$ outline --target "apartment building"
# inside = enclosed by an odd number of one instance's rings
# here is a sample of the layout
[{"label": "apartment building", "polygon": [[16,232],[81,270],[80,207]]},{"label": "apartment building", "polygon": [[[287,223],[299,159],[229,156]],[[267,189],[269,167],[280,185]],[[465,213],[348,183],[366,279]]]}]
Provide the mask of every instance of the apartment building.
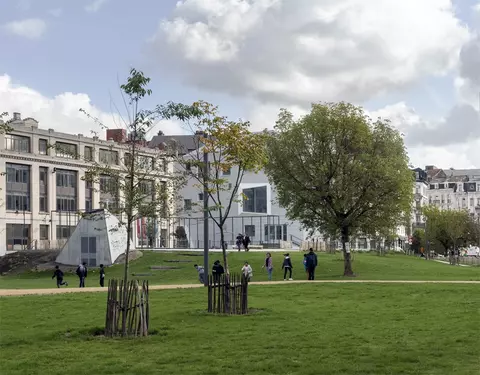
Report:
[{"label": "apartment building", "polygon": [[480,213],[480,169],[443,169],[432,166],[426,166],[425,171],[427,174],[428,189],[427,190],[428,204],[432,204],[444,209],[463,209],[468,211],[472,217],[479,217]]},{"label": "apartment building", "polygon": [[412,227],[411,229],[411,233],[417,229],[425,229],[425,218],[422,213],[422,209],[429,204],[428,195],[428,189],[429,185],[427,181],[428,175],[422,168],[417,168],[413,170],[415,181],[413,189],[414,197],[414,203],[412,211],[411,220]]},{"label": "apartment building", "polygon": [[[32,248],[59,248],[73,232],[79,219],[79,212],[100,208],[111,209],[123,204],[121,194],[111,189],[112,177],[107,175],[101,176],[98,184],[84,181],[85,171],[90,160],[117,167],[127,155],[126,138],[126,131],[119,129],[107,130],[107,140],[102,140],[97,137],[86,137],[81,134],[68,134],[57,132],[53,129],[40,129],[37,121],[32,118],[22,119],[20,113],[14,113],[13,118],[9,125],[13,130],[0,136],[0,256],[6,252]],[[133,234],[135,246],[143,245],[146,241],[145,219],[140,219]],[[140,157],[157,161],[159,151],[142,146]],[[170,171],[169,163],[163,158],[162,174],[156,177],[166,184]],[[156,237],[160,236],[163,223],[156,223]]]}]

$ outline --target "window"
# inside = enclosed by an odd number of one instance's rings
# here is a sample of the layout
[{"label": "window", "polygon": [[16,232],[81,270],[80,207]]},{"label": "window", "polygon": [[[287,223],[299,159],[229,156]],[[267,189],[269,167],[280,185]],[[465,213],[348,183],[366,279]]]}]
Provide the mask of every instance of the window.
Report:
[{"label": "window", "polygon": [[39,170],[39,208],[40,212],[48,212],[48,168],[46,167],[40,167]]},{"label": "window", "polygon": [[474,198],[470,198],[470,206],[473,207],[474,205]]},{"label": "window", "polygon": [[43,155],[47,155],[48,153],[48,144],[47,140],[43,139],[39,139],[39,154]]},{"label": "window", "polygon": [[480,208],[480,198],[477,198],[477,206],[479,206]]},{"label": "window", "polygon": [[138,163],[139,167],[146,170],[150,170],[154,168],[154,161],[153,157],[145,156],[139,156],[138,159]]},{"label": "window", "polygon": [[75,229],[75,226],[69,226],[57,225],[56,230],[56,238],[59,239],[68,239],[73,233]]},{"label": "window", "polygon": [[77,210],[76,199],[75,197],[61,197],[57,196],[57,211],[75,211]]},{"label": "window", "polygon": [[101,163],[104,163],[110,165],[117,165],[118,163],[118,152],[116,151],[110,150],[100,149],[99,154],[99,158]]},{"label": "window", "polygon": [[244,231],[246,235],[250,237],[254,237],[255,235],[255,225],[245,225]]},{"label": "window", "polygon": [[266,242],[273,241],[278,241],[282,240],[286,241],[287,235],[287,225],[266,225],[264,226],[265,232],[264,231],[265,240]]},{"label": "window", "polygon": [[104,175],[100,176],[100,192],[103,193],[114,194],[115,196],[118,191],[118,188],[116,179],[111,176]]},{"label": "window", "polygon": [[445,184],[439,184],[439,189],[445,189]]},{"label": "window", "polygon": [[435,189],[435,185],[434,184],[430,184],[429,187],[429,189]]},{"label": "window", "polygon": [[76,188],[77,186],[77,173],[76,171],[64,170],[57,169],[56,172],[56,186],[59,187],[63,187]]},{"label": "window", "polygon": [[40,240],[48,240],[49,238],[49,225],[44,225],[40,224]]},{"label": "window", "polygon": [[43,196],[40,196],[39,199],[39,203],[40,207],[39,208],[40,212],[48,212],[48,202],[47,197]]},{"label": "window", "polygon": [[232,190],[233,185],[231,184],[233,183],[228,183],[228,189],[231,190]]},{"label": "window", "polygon": [[6,141],[5,147],[7,150],[20,152],[29,153],[30,151],[30,138],[28,137],[21,136],[9,134],[5,134],[5,143]]},{"label": "window", "polygon": [[204,199],[204,194],[203,193],[199,193],[198,195],[198,199],[199,201],[203,201]]},{"label": "window", "polygon": [[192,167],[192,166],[190,162],[186,162],[185,167],[186,171],[191,171]]},{"label": "window", "polygon": [[85,161],[93,161],[94,159],[94,155],[93,148],[89,146],[85,146],[84,149],[84,157]]},{"label": "window", "polygon": [[260,213],[267,213],[267,186],[262,186],[260,187],[251,188],[247,189],[243,189],[244,198],[243,205],[243,212]]},{"label": "window", "polygon": [[144,194],[146,199],[153,200],[154,200],[155,191],[154,186],[154,181],[144,180],[139,182],[139,188],[142,194]]},{"label": "window", "polygon": [[64,143],[62,142],[56,142],[55,144],[55,148],[56,156],[58,157],[70,159],[76,159],[77,157],[77,146],[73,144]]},{"label": "window", "polygon": [[192,209],[192,200],[190,199],[184,199],[184,210],[187,211],[191,211]]},{"label": "window", "polygon": [[6,209],[13,211],[30,211],[30,166],[18,164],[6,163]]},{"label": "window", "polygon": [[30,225],[16,224],[6,224],[6,236],[7,248],[9,250],[22,248],[25,249],[29,243]]},{"label": "window", "polygon": [[231,175],[231,168],[230,168],[223,170],[223,173],[221,173],[225,176],[227,176]]}]

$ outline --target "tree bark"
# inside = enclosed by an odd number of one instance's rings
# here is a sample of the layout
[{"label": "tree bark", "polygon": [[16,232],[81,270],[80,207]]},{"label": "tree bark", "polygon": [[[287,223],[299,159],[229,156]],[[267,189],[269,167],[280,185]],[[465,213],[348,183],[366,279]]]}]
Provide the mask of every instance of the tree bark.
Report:
[{"label": "tree bark", "polygon": [[123,290],[123,297],[122,316],[122,335],[124,338],[127,334],[127,316],[126,301],[128,294],[128,277],[129,259],[130,243],[131,239],[132,223],[131,216],[127,220],[127,243],[125,255],[124,271]]},{"label": "tree bark", "polygon": [[352,277],[355,276],[352,269],[350,248],[347,251],[347,245],[349,241],[349,228],[344,226],[341,230],[341,232],[342,248],[344,257],[344,276]]},{"label": "tree bark", "polygon": [[[225,281],[227,285],[231,284],[230,283],[230,275],[228,266],[227,251],[226,246],[225,248],[224,231],[223,226],[220,226],[220,230],[221,242],[223,259],[225,272]],[[225,312],[229,313],[230,311],[230,288],[227,286],[224,290],[225,290],[225,297],[224,301],[225,307]]]}]

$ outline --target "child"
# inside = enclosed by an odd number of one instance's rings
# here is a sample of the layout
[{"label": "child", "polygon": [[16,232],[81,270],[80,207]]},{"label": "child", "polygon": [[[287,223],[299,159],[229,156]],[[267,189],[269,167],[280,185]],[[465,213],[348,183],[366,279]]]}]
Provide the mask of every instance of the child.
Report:
[{"label": "child", "polygon": [[57,287],[58,288],[63,285],[68,286],[68,283],[63,281],[64,273],[60,270],[58,265],[56,265],[55,268],[54,275],[53,273],[52,279],[56,277]]},{"label": "child", "polygon": [[268,280],[271,281],[272,279],[273,267],[273,263],[271,255],[271,253],[266,253],[266,256],[264,266],[263,264],[262,268],[266,268],[268,273]]},{"label": "child", "polygon": [[105,275],[104,265],[102,264],[100,264],[100,286],[103,287],[104,287],[104,283]]},{"label": "child", "polygon": [[285,257],[282,265],[282,269],[284,269],[284,281],[286,281],[287,272],[289,272],[289,280],[293,280],[292,277],[292,268],[293,268],[290,257],[289,258],[289,253],[284,254]]},{"label": "child", "polygon": [[250,263],[246,262],[245,263],[241,270],[247,281],[248,282],[250,281],[253,276],[253,272],[252,267],[248,264]]}]

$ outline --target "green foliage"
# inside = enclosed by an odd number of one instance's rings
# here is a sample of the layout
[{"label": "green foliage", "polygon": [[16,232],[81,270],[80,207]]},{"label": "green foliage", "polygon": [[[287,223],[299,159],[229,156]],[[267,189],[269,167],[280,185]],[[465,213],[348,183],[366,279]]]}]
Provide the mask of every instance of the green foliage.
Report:
[{"label": "green foliage", "polygon": [[467,210],[443,210],[433,205],[423,208],[423,214],[427,220],[427,236],[429,241],[435,241],[441,244],[444,251],[446,251],[452,248],[454,249],[470,240],[472,236],[472,221]]},{"label": "green foliage", "polygon": [[268,161],[266,171],[277,190],[279,203],[286,208],[289,218],[301,221],[305,227],[322,232],[332,237],[342,234],[342,242],[347,243],[350,235],[363,231],[370,232],[395,228],[405,221],[405,215],[410,214],[413,197],[412,186],[413,178],[408,166],[408,159],[403,140],[398,131],[391,127],[388,121],[380,119],[372,122],[360,108],[344,102],[338,103],[313,104],[310,113],[296,121],[290,112],[281,109],[274,133],[267,139]]},{"label": "green foliage", "polygon": [[[238,190],[246,171],[257,172],[262,169],[266,162],[265,143],[265,134],[254,134],[249,129],[251,123],[244,121],[231,121],[218,113],[218,107],[203,101],[199,101],[189,105],[170,103],[163,107],[157,109],[161,116],[168,118],[177,118],[188,123],[192,132],[192,136],[197,146],[195,151],[186,154],[186,150],[179,150],[177,145],[173,143],[169,145],[169,154],[174,156],[178,170],[178,174],[186,180],[193,180],[200,192],[207,192],[209,203],[207,210],[209,215],[220,230],[221,241],[224,252],[224,263],[227,268],[224,244],[224,226],[230,212],[232,203],[241,200]],[[208,153],[209,159],[207,166],[204,161],[204,152]],[[205,210],[203,206],[196,206],[201,210]],[[195,120],[191,124],[190,120]]]},{"label": "green foliage", "polygon": [[419,253],[422,247],[425,249],[426,244],[425,241],[425,231],[422,229],[417,229],[413,232],[412,239],[412,243],[411,248],[415,253]]},{"label": "green foliage", "polygon": [[5,121],[4,118],[9,116],[9,113],[7,112],[3,112],[1,113],[0,114],[0,134],[7,133],[11,131],[12,129],[9,125],[9,123],[12,121],[10,120]]}]

